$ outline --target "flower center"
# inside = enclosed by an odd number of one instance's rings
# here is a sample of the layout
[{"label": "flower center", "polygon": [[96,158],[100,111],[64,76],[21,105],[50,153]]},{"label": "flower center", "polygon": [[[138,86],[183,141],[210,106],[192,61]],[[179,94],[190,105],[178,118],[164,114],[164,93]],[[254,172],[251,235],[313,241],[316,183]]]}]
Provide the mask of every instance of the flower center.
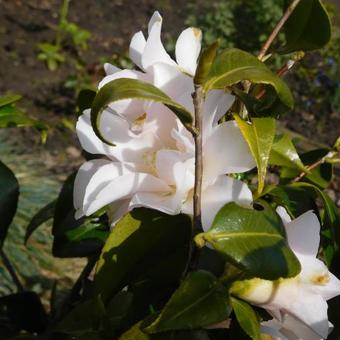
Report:
[{"label": "flower center", "polygon": [[323,273],[325,274],[315,275],[311,278],[311,282],[317,285],[319,285],[323,286],[329,283],[330,279],[330,277],[328,273]]},{"label": "flower center", "polygon": [[146,119],[147,114],[144,111],[144,113],[135,119],[132,124],[131,130],[135,132],[140,132],[142,129]]}]

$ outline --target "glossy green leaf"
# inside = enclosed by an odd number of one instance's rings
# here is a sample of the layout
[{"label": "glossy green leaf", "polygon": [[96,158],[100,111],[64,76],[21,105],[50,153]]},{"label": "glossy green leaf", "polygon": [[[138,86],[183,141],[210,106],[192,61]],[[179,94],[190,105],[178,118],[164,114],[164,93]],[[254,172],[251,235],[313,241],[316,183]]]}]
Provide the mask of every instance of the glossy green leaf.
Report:
[{"label": "glossy green leaf", "polygon": [[231,297],[231,304],[237,320],[240,325],[246,334],[252,339],[257,340],[261,340],[260,327],[260,321],[252,307],[247,303],[241,300]]},{"label": "glossy green leaf", "polygon": [[25,241],[25,245],[32,234],[39,226],[53,217],[56,204],[56,200],[54,200],[38,211],[32,218],[29,224],[26,229],[25,238],[24,243]]},{"label": "glossy green leaf", "polygon": [[6,237],[8,229],[16,212],[18,202],[19,194],[19,184],[14,174],[5,164],[0,161],[0,249],[2,244]]},{"label": "glossy green leaf", "polygon": [[91,113],[91,122],[96,135],[105,143],[112,145],[112,143],[106,140],[102,135],[99,129],[100,118],[103,110],[111,103],[125,99],[136,99],[163,103],[166,106],[173,111],[186,127],[190,128],[193,120],[192,114],[180,104],[173,101],[172,99],[159,89],[151,84],[139,80],[133,79],[121,78],[112,81],[103,86],[96,95],[92,104]]},{"label": "glossy green leaf", "polygon": [[247,80],[256,83],[267,84],[272,86],[277,94],[279,99],[287,108],[292,109],[293,105],[293,98],[289,88],[285,82],[277,75],[272,72],[264,63],[260,61],[254,56],[248,53],[238,49],[233,48],[228,50],[217,56],[211,68],[208,79],[204,86],[205,91],[208,91],[212,89],[222,89],[237,83],[243,80]]},{"label": "glossy green leaf", "polygon": [[173,330],[203,328],[216,323],[221,322],[227,319],[230,313],[229,299],[227,290],[217,278],[211,273],[204,271],[190,272],[186,278],[175,292],[155,321],[145,328],[146,332],[155,333]]},{"label": "glossy green leaf", "polygon": [[198,64],[195,75],[194,79],[194,83],[197,84],[203,84],[206,80],[210,71],[212,65],[215,59],[217,52],[219,44],[218,40],[209,46],[204,50],[203,51],[199,58]]},{"label": "glossy green leaf", "polygon": [[77,98],[77,114],[80,115],[82,114],[85,109],[87,109],[91,108],[93,101],[96,95],[96,92],[90,89],[84,89],[80,91]]},{"label": "glossy green leaf", "polygon": [[[286,43],[280,51],[282,53],[291,53],[297,51],[309,51],[318,49],[327,44],[331,37],[331,23],[327,12],[321,0],[301,0],[284,25],[284,31],[286,39]],[[286,1],[286,5],[287,7],[291,1]]]},{"label": "glossy green leaf", "polygon": [[140,327],[141,327],[142,321],[140,321],[123,334],[120,336],[119,340],[150,340],[151,338],[152,337],[142,331]]},{"label": "glossy green leaf", "polygon": [[258,193],[261,193],[264,187],[265,180],[269,158],[274,139],[276,127],[276,123],[275,119],[271,118],[253,118],[251,124],[241,119],[238,115],[233,115],[246,141],[255,160],[257,165],[258,177]]},{"label": "glossy green leaf", "polygon": [[155,210],[141,208],[134,210],[121,219],[113,229],[103,248],[97,267],[97,271],[95,277],[95,290],[102,295],[104,300],[112,296],[123,287],[132,282],[141,281],[137,279],[147,273],[152,277],[156,277],[151,269],[159,268],[160,264],[166,261],[179,252],[180,256],[174,257],[177,261],[168,267],[168,273],[162,268],[164,272],[158,272],[158,280],[164,275],[173,281],[177,281],[181,275],[186,263],[188,254],[191,231],[191,221],[189,217],[183,214],[172,216],[165,214]]},{"label": "glossy green leaf", "polygon": [[52,251],[54,256],[61,257],[85,257],[90,256],[99,252],[104,244],[103,239],[108,233],[108,227],[107,223],[102,222],[96,217],[94,217],[75,219],[75,211],[73,203],[73,188],[76,173],[74,173],[68,177],[63,186],[57,200],[55,208],[52,232],[54,238]]},{"label": "glossy green leaf", "polygon": [[300,271],[300,266],[299,262],[287,244],[285,236],[285,230],[280,217],[277,214],[267,203],[261,202],[261,210],[250,209],[239,206],[233,202],[226,205],[217,213],[212,226],[207,232],[197,235],[195,239],[196,243],[201,246],[208,242],[228,260],[236,266],[240,268],[252,276],[270,280],[275,280],[281,277],[286,278],[296,276]]},{"label": "glossy green leaf", "polygon": [[283,166],[300,170],[300,171],[304,171],[305,167],[300,158],[293,144],[291,138],[286,134],[275,137],[271,150],[269,158],[269,164],[274,165]]}]

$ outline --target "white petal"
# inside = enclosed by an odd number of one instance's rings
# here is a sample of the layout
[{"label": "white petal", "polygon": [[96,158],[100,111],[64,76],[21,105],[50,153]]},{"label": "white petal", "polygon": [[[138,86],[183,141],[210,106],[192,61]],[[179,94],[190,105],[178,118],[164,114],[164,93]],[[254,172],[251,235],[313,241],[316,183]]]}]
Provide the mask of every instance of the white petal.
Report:
[{"label": "white petal", "polygon": [[81,145],[83,149],[90,153],[95,154],[103,154],[111,157],[115,147],[113,147],[104,143],[98,138],[94,132],[91,124],[90,115],[90,109],[89,109],[84,111],[84,112],[78,119],[76,126],[76,132],[79,139]]},{"label": "white petal", "polygon": [[177,65],[171,58],[166,51],[161,41],[161,35],[162,19],[159,15],[155,13],[151,20],[151,23],[149,29],[149,36],[146,43],[142,57],[142,65],[145,70],[150,66],[157,62],[161,62],[173,65]]},{"label": "white petal", "polygon": [[280,206],[279,205],[276,209],[276,211],[281,218],[284,223],[286,224],[291,222],[292,220],[291,218],[284,207]]},{"label": "white petal", "polygon": [[203,146],[204,160],[204,177],[208,180],[210,178],[214,178],[219,175],[230,173],[239,173],[247,171],[251,169],[255,166],[255,162],[249,150],[249,148],[242,135],[239,129],[234,121],[228,121],[217,126],[208,138]]},{"label": "white petal", "polygon": [[158,11],[155,11],[149,21],[148,26],[148,33],[150,36],[150,33],[152,29],[152,28],[156,22],[162,22],[162,17]]},{"label": "white petal", "polygon": [[301,290],[297,299],[295,299],[290,307],[286,312],[292,315],[304,323],[323,338],[327,338],[329,328],[327,312],[327,303],[321,296]]},{"label": "white petal", "polygon": [[288,242],[290,246],[295,253],[303,255],[308,255],[316,257],[318,251],[320,240],[320,224],[317,217],[312,211],[308,211],[300,216],[289,223],[285,225],[287,234]]},{"label": "white petal", "polygon": [[247,185],[244,183],[226,176],[220,176],[212,185],[207,188],[202,193],[202,220],[203,228],[206,232],[210,228],[217,212],[226,204],[230,202],[234,202],[238,203],[242,205],[249,206],[252,201],[252,194]]},{"label": "white petal", "polygon": [[104,70],[106,74],[106,75],[110,75],[118,72],[122,70],[121,69],[117,67],[116,66],[109,63],[105,63],[104,66]]},{"label": "white petal", "polygon": [[202,35],[201,30],[191,27],[184,30],[180,35],[176,43],[175,53],[177,62],[180,68],[185,72],[193,76],[194,77],[197,65],[197,59],[199,55],[201,47],[201,43]]},{"label": "white petal", "polygon": [[176,66],[164,63],[154,63],[148,70],[148,72],[152,72],[153,78],[153,85],[159,88],[169,96],[176,101],[185,94],[192,101],[191,93],[193,93],[194,89],[192,78],[185,74],[180,71]]},{"label": "white petal", "polygon": [[320,340],[320,335],[316,333],[310,328],[292,316],[288,314],[286,314],[282,325],[283,329],[283,330],[280,331],[284,334],[287,334],[289,330],[290,331],[295,334],[296,338],[296,339],[303,340],[307,339],[310,340]]},{"label": "white petal", "polygon": [[206,101],[204,105],[203,118],[203,140],[206,140],[210,135],[213,130],[213,128],[217,126],[219,119],[226,113],[233,103],[235,99],[235,97],[227,93],[223,90],[213,90],[209,92]]},{"label": "white petal", "polygon": [[[73,197],[75,209],[78,211],[77,216],[78,217],[84,216],[84,202],[87,194],[86,191],[89,184],[94,175],[103,168],[113,163],[111,161],[102,159],[96,159],[98,160],[93,160],[85,163],[81,166],[77,173],[75,180],[74,187],[74,193]],[[96,183],[99,185],[102,183]]]},{"label": "white petal", "polygon": [[302,270],[300,274],[301,280],[305,285],[304,289],[316,294],[321,295],[326,301],[340,294],[340,281],[331,273],[329,271],[326,265],[321,261],[313,256],[299,256],[299,260],[302,266]]},{"label": "white petal", "polygon": [[141,69],[143,70],[142,61],[142,56],[146,45],[146,41],[144,36],[142,32],[140,31],[136,33],[135,33],[131,40],[129,48],[129,56],[132,61]]},{"label": "white petal", "polygon": [[166,184],[166,183],[151,175],[144,173],[128,173],[116,177],[99,190],[96,190],[95,194],[92,194],[90,198],[89,203],[86,208],[86,215],[90,215],[101,208],[113,202],[131,197],[138,192],[158,192],[161,194],[165,194],[171,190]]}]

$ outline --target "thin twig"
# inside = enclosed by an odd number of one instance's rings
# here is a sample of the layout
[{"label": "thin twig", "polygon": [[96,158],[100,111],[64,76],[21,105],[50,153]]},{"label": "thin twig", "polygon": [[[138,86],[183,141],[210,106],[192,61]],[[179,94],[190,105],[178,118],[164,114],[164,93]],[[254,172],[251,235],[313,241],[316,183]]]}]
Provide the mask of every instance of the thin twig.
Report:
[{"label": "thin twig", "polygon": [[258,59],[263,60],[265,56],[271,45],[275,39],[285,23],[301,0],[294,0],[288,7],[283,15],[277,24],[267,40],[263,46],[258,56]]},{"label": "thin twig", "polygon": [[0,256],[2,259],[4,265],[10,274],[12,278],[12,279],[16,286],[19,292],[25,291],[24,290],[24,288],[14,268],[9,259],[5,253],[3,249],[0,249]]},{"label": "thin twig", "polygon": [[320,165],[321,165],[327,161],[327,160],[332,158],[339,152],[335,151],[330,151],[323,157],[314,163],[306,167],[306,171],[301,173],[291,181],[291,183],[295,183],[298,182],[312,170]]}]

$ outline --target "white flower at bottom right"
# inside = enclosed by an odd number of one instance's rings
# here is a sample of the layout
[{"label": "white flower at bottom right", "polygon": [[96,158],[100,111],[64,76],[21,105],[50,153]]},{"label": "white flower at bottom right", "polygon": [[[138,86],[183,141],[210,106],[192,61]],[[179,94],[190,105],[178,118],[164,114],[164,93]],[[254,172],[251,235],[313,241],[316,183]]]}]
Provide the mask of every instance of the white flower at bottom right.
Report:
[{"label": "white flower at bottom right", "polygon": [[[327,338],[330,330],[327,312],[328,306],[326,301],[340,294],[340,282],[317,257],[320,241],[320,224],[316,215],[310,210],[292,221],[284,208],[278,207],[277,211],[284,223],[287,235],[288,243],[292,250],[299,260],[301,265],[301,271],[299,275],[293,278],[270,281],[257,278],[235,282],[232,288],[232,293],[237,296],[251,303],[267,310],[274,318],[272,325],[275,320],[281,324],[281,334],[283,329],[288,334],[295,334],[295,337],[291,336],[285,339],[300,339],[307,340]],[[313,338],[302,338],[298,335],[301,328],[316,336]],[[277,335],[276,339],[281,339]]]}]

